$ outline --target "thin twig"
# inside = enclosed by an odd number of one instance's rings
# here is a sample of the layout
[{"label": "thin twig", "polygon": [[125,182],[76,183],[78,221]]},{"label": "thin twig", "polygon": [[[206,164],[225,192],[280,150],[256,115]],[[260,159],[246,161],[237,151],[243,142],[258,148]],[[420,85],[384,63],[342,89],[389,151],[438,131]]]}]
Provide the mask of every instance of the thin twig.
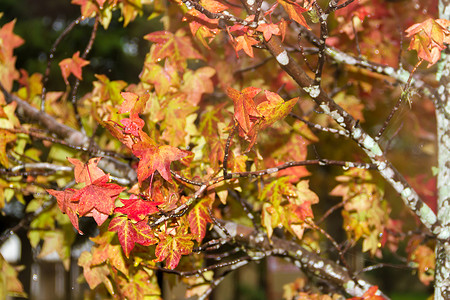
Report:
[{"label": "thin twig", "polygon": [[41,111],[45,111],[45,106],[46,86],[49,79],[51,65],[54,58],[55,53],[58,46],[64,37],[68,35],[73,28],[81,22],[83,16],[79,16],[78,18],[70,23],[59,36],[53,44],[50,51],[47,61],[47,66],[44,75],[42,83],[41,102]]}]

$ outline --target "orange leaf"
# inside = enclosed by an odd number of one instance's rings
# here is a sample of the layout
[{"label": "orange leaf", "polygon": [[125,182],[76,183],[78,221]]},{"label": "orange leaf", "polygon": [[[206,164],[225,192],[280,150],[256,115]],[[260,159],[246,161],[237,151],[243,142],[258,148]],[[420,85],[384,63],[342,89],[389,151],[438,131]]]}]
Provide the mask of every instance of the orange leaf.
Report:
[{"label": "orange leaf", "polygon": [[66,158],[75,166],[74,173],[75,179],[78,184],[83,182],[87,184],[91,184],[92,182],[105,175],[105,173],[99,168],[97,166],[101,158],[99,157],[90,159],[87,163],[83,163],[79,160],[74,158]]},{"label": "orange leaf", "polygon": [[304,26],[309,29],[311,29],[307,24],[305,19],[302,14],[303,13],[307,11],[307,10],[294,1],[288,0],[277,0],[283,7],[284,9],[288,14],[290,18],[291,18],[299,24]]},{"label": "orange leaf", "polygon": [[253,58],[253,50],[252,46],[259,43],[258,41],[251,37],[246,34],[239,36],[236,39],[237,43],[235,47],[236,54],[237,56],[237,52],[242,49],[247,55]]},{"label": "orange leaf", "polygon": [[65,83],[68,85],[68,78],[70,74],[72,74],[77,78],[82,81],[82,67],[83,67],[89,64],[89,61],[83,59],[79,57],[79,51],[78,51],[71,57],[73,58],[68,58],[61,61],[59,64]]},{"label": "orange leaf", "polygon": [[253,98],[262,90],[258,88],[252,87],[246,88],[240,92],[230,87],[228,87],[226,92],[229,97],[233,100],[234,104],[234,119],[238,122],[244,133],[248,133],[255,124],[251,117],[258,118],[260,117],[260,115],[256,108]]},{"label": "orange leaf", "polygon": [[16,140],[16,135],[7,130],[1,129],[0,130],[0,162],[3,166],[7,167],[9,166],[9,162],[6,153],[6,145],[11,142]]}]

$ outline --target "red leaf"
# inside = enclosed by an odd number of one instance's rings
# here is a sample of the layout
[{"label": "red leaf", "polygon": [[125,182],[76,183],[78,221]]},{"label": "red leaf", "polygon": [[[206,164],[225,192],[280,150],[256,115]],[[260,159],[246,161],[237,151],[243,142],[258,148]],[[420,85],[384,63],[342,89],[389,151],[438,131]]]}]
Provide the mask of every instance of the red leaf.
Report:
[{"label": "red leaf", "polygon": [[157,237],[155,237],[153,228],[148,225],[148,221],[146,219],[134,224],[134,225],[137,235],[136,243],[140,244],[144,246],[148,246],[154,244],[155,244],[159,241]]},{"label": "red leaf", "polygon": [[83,183],[90,184],[99,178],[104,176],[105,174],[101,169],[97,167],[98,163],[102,158],[99,157],[90,159],[87,163],[83,163],[79,160],[74,158],[67,158],[69,162],[75,165],[74,172],[75,179],[77,183]]},{"label": "red leaf", "polygon": [[127,258],[134,247],[136,243],[146,246],[151,245],[157,243],[158,239],[154,236],[152,228],[148,225],[146,220],[134,224],[124,215],[120,215],[113,218],[110,223],[108,229],[110,231],[116,231],[118,235],[119,241]]},{"label": "red leaf", "polygon": [[132,134],[133,136],[138,137],[140,136],[140,132],[143,128],[145,124],[144,120],[141,119],[137,113],[132,113],[134,114],[131,114],[130,118],[125,118],[121,120],[121,122],[124,126],[124,133],[128,134]]},{"label": "red leaf", "polygon": [[144,219],[147,215],[156,213],[160,210],[156,207],[164,202],[159,202],[147,201],[140,198],[135,195],[131,195],[129,199],[119,199],[124,205],[123,207],[119,207],[115,208],[114,213],[121,213],[126,215],[132,220],[139,221]]},{"label": "red leaf", "polygon": [[238,122],[244,133],[248,133],[251,130],[255,123],[250,117],[260,118],[260,115],[256,108],[253,98],[262,90],[258,88],[250,87],[246,88],[240,92],[230,87],[228,87],[226,92],[229,97],[233,99],[234,105],[234,119]]},{"label": "red leaf", "polygon": [[79,228],[78,217],[77,213],[78,207],[78,203],[71,201],[76,190],[72,189],[67,189],[63,191],[59,191],[50,189],[45,190],[57,199],[58,206],[63,213],[67,214],[71,222],[80,234],[84,234]]},{"label": "red leaf", "polygon": [[172,182],[170,171],[170,165],[172,161],[175,161],[187,156],[189,152],[170,146],[166,145],[160,146],[155,146],[147,142],[140,142],[133,145],[133,154],[140,158],[137,174],[139,183],[142,183],[142,181],[149,177],[157,170],[162,177],[167,181]]},{"label": "red leaf", "polygon": [[159,236],[160,240],[155,250],[155,254],[157,258],[154,261],[159,262],[166,260],[166,268],[173,269],[177,266],[182,255],[186,255],[192,252],[192,249],[194,244],[191,239],[190,235],[179,235],[173,236],[169,234],[164,233]]},{"label": "red leaf", "polygon": [[89,64],[89,61],[83,59],[79,57],[79,51],[78,51],[71,57],[73,58],[68,58],[61,61],[59,64],[65,83],[68,85],[68,78],[70,74],[72,74],[77,78],[82,81],[82,67],[83,67]]},{"label": "red leaf", "polygon": [[115,206],[114,201],[120,193],[124,188],[118,185],[110,183],[107,183],[109,179],[109,175],[107,174],[93,182],[92,184],[88,185],[81,189],[76,192],[71,201],[79,201],[78,212],[80,216],[86,215],[90,212],[95,208],[99,212],[108,215],[112,214]]},{"label": "red leaf", "polygon": [[198,243],[202,241],[206,233],[206,229],[207,223],[211,223],[211,220],[208,209],[211,207],[211,199],[203,199],[196,204],[190,211],[188,215],[188,218],[191,231]]},{"label": "red leaf", "polygon": [[120,215],[113,218],[110,223],[108,229],[110,231],[116,231],[118,235],[119,241],[126,256],[128,258],[131,251],[134,247],[135,243],[137,239],[137,233],[131,221],[124,215]]}]

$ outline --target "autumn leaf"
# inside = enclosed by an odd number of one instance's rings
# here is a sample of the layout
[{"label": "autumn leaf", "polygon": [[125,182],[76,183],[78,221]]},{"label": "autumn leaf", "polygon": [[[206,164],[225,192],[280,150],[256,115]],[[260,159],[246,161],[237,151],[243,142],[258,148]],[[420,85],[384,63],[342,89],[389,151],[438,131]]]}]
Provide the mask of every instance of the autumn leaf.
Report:
[{"label": "autumn leaf", "polygon": [[83,274],[86,281],[91,289],[93,289],[100,284],[104,283],[108,290],[113,291],[112,285],[108,276],[110,273],[110,268],[105,264],[97,266],[92,265],[92,254],[85,251],[81,253],[81,254],[78,260],[78,265],[83,267]]},{"label": "autumn leaf", "polygon": [[167,233],[163,233],[159,235],[160,241],[157,246],[155,250],[156,259],[154,261],[159,262],[166,260],[166,268],[173,269],[177,266],[180,260],[182,255],[186,255],[192,252],[193,244],[191,235],[177,235],[173,236]]},{"label": "autumn leaf", "polygon": [[69,84],[68,79],[69,75],[72,74],[77,78],[82,81],[82,67],[83,67],[89,64],[89,61],[83,59],[79,57],[79,51],[78,51],[71,57],[73,58],[68,58],[61,61],[59,64],[62,74],[62,75],[67,86]]},{"label": "autumn leaf", "polygon": [[51,189],[47,189],[46,191],[57,199],[57,203],[62,213],[68,214],[69,219],[74,227],[80,234],[84,233],[79,229],[78,216],[78,202],[71,201],[73,196],[76,192],[76,190],[68,188],[63,191],[59,191]]},{"label": "autumn leaf", "polygon": [[108,229],[110,231],[115,231],[118,235],[119,241],[126,256],[128,258],[131,251],[134,248],[136,239],[137,239],[137,234],[132,222],[124,215],[120,215],[113,218],[110,223]]},{"label": "autumn leaf", "polygon": [[133,147],[133,154],[140,158],[137,172],[138,176],[138,180],[140,184],[157,170],[162,177],[167,181],[172,182],[170,171],[170,165],[172,161],[175,161],[187,156],[189,152],[167,145],[157,146],[144,142],[137,142]]},{"label": "autumn leaf", "polygon": [[270,126],[279,120],[284,119],[290,112],[298,101],[298,97],[292,99],[285,102],[278,94],[269,91],[265,91],[265,95],[268,101],[261,102],[257,107],[257,111],[263,116],[262,121],[260,125],[261,130],[266,128]]},{"label": "autumn leaf", "polygon": [[450,20],[440,19],[435,19],[430,18],[423,22],[415,24],[406,29],[407,37],[413,36],[410,43],[408,50],[416,50],[419,58],[423,59],[429,62],[428,68],[436,63],[440,59],[441,53],[446,47],[444,44],[450,43],[450,32],[447,28],[450,24]]},{"label": "autumn leaf", "polygon": [[194,105],[198,105],[200,103],[202,95],[206,93],[213,93],[214,89],[213,83],[211,79],[216,73],[215,69],[208,67],[203,67],[193,71],[188,71],[184,73],[183,80],[183,84],[181,90],[186,93],[187,97],[186,96],[187,101]]},{"label": "autumn leaf", "polygon": [[240,128],[246,133],[250,131],[255,124],[254,118],[260,118],[260,115],[257,109],[253,99],[262,89],[251,87],[245,88],[240,92],[230,87],[228,87],[226,91],[227,95],[233,100],[234,104],[234,116],[235,120],[239,123]]},{"label": "autumn leaf", "polygon": [[209,211],[211,207],[211,199],[207,198],[200,201],[189,211],[188,218],[191,231],[198,243],[201,243],[206,233],[207,224],[211,222]]},{"label": "autumn leaf", "polygon": [[75,166],[74,173],[75,179],[77,183],[83,183],[90,184],[101,177],[102,177],[106,174],[101,169],[97,167],[98,164],[101,159],[99,156],[95,158],[91,158],[87,163],[84,163],[79,160],[75,158],[67,158],[69,162]]},{"label": "autumn leaf", "polygon": [[143,128],[145,124],[144,120],[141,119],[137,113],[132,113],[129,118],[124,118],[120,121],[124,126],[124,130],[122,131],[126,134],[130,134],[136,137],[140,137],[140,132]]},{"label": "autumn leaf", "polygon": [[74,202],[79,201],[78,210],[79,215],[82,216],[86,215],[94,209],[101,213],[108,215],[112,214],[115,207],[114,201],[117,197],[125,188],[121,187],[117,184],[107,183],[109,180],[109,175],[107,174],[92,182],[92,184],[87,185],[83,188],[77,191],[70,200]]},{"label": "autumn leaf", "polygon": [[0,162],[3,166],[8,167],[9,167],[9,163],[6,152],[6,148],[7,144],[11,142],[16,140],[16,135],[7,130],[1,129],[0,130]]},{"label": "autumn leaf", "polygon": [[289,17],[295,21],[299,24],[306,27],[307,29],[311,29],[307,24],[305,19],[302,14],[303,13],[307,11],[307,10],[294,1],[288,0],[277,0],[279,4],[281,4],[286,12],[288,13]]},{"label": "autumn leaf", "polygon": [[153,234],[152,228],[148,225],[146,221],[141,221],[135,225],[127,216],[124,215],[114,216],[109,225],[108,230],[117,232],[119,241],[126,256],[128,258],[130,253],[134,247],[136,242],[143,245],[148,245],[155,244],[158,240]]},{"label": "autumn leaf", "polygon": [[155,43],[154,48],[152,52],[152,56],[155,62],[168,57],[176,64],[179,69],[183,70],[185,63],[187,59],[202,59],[203,57],[195,48],[192,44],[191,39],[185,36],[185,32],[182,30],[178,30],[175,34],[168,31],[163,31],[153,32],[144,36],[144,39],[148,40]]},{"label": "autumn leaf", "polygon": [[82,16],[86,18],[90,18],[94,13],[98,12],[98,8],[97,3],[96,3],[92,0],[72,0],[71,3],[73,4],[80,5],[81,7],[81,12]]},{"label": "autumn leaf", "polygon": [[265,23],[261,23],[256,29],[256,30],[262,32],[265,40],[268,41],[269,41],[273,34],[274,35],[281,35],[281,33],[280,29],[278,25],[271,23],[269,24]]},{"label": "autumn leaf", "polygon": [[246,34],[239,36],[235,39],[237,43],[236,43],[235,47],[236,55],[238,55],[238,51],[242,49],[249,56],[253,58],[253,50],[252,46],[258,44],[259,42]]},{"label": "autumn leaf", "polygon": [[135,195],[131,195],[129,199],[119,199],[125,205],[121,207],[116,207],[114,211],[116,213],[121,213],[127,215],[131,220],[138,221],[143,220],[147,215],[154,214],[160,210],[156,207],[164,202],[156,202],[152,201],[144,200],[139,197]]},{"label": "autumn leaf", "polygon": [[129,92],[122,92],[120,93],[124,100],[121,105],[121,106],[118,111],[120,113],[126,113],[131,111],[135,106],[139,99],[139,97],[137,94]]},{"label": "autumn leaf", "polygon": [[213,0],[201,0],[200,3],[202,6],[203,7],[207,10],[214,13],[218,13],[228,9],[229,7],[217,1]]}]

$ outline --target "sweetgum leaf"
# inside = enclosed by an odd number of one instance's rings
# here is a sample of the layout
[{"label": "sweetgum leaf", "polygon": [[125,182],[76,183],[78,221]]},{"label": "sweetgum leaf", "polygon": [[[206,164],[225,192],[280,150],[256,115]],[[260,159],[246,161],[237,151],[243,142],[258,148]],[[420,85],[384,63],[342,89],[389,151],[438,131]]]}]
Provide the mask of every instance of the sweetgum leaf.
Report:
[{"label": "sweetgum leaf", "polygon": [[289,17],[295,21],[299,24],[304,26],[309,29],[311,29],[306,22],[305,18],[303,17],[302,13],[306,12],[307,10],[294,1],[288,0],[277,0],[283,7],[286,12],[288,13]]},{"label": "sweetgum leaf", "polygon": [[298,97],[292,99],[285,102],[278,94],[269,91],[265,91],[265,93],[267,100],[261,103],[256,107],[258,111],[263,117],[260,127],[261,130],[271,125],[280,120],[285,118],[291,111],[297,102],[298,101]]},{"label": "sweetgum leaf", "polygon": [[59,64],[62,74],[62,75],[67,86],[69,84],[68,79],[69,75],[72,74],[77,78],[82,81],[82,67],[83,67],[89,64],[89,61],[83,59],[79,57],[80,52],[78,51],[71,57],[73,58],[68,58],[61,61]]},{"label": "sweetgum leaf", "polygon": [[236,39],[237,44],[235,46],[236,56],[238,52],[238,51],[242,49],[247,55],[253,58],[254,57],[253,53],[253,49],[252,46],[258,44],[259,42],[246,34],[239,36]]},{"label": "sweetgum leaf", "polygon": [[198,243],[201,243],[206,233],[207,224],[211,222],[211,219],[209,213],[209,209],[211,206],[211,199],[207,198],[200,201],[189,211],[188,218],[191,231]]},{"label": "sweetgum leaf", "polygon": [[156,202],[152,201],[144,200],[139,197],[135,195],[131,195],[129,199],[119,199],[124,205],[123,207],[119,207],[115,208],[114,213],[121,213],[127,215],[129,219],[136,221],[140,221],[144,219],[147,215],[156,213],[160,210],[156,207],[164,202]]},{"label": "sweetgum leaf", "polygon": [[78,265],[83,267],[83,274],[86,281],[91,289],[93,289],[99,285],[99,284],[104,283],[106,287],[107,287],[109,291],[113,291],[112,285],[110,280],[107,276],[110,274],[109,267],[105,264],[97,266],[92,265],[92,254],[85,251],[81,253],[81,254],[78,260]]},{"label": "sweetgum leaf", "polygon": [[182,255],[186,255],[192,252],[194,244],[191,239],[191,236],[187,234],[181,234],[173,236],[169,234],[163,233],[159,235],[160,241],[157,246],[155,252],[156,257],[155,261],[160,262],[166,259],[166,268],[173,269],[177,266],[180,260]]},{"label": "sweetgum leaf", "polygon": [[74,202],[79,201],[78,210],[79,215],[82,216],[86,215],[90,212],[95,208],[99,212],[108,215],[112,214],[115,206],[114,201],[122,190],[126,189],[116,184],[107,183],[109,179],[109,175],[107,174],[95,180],[91,185],[87,185],[83,188],[77,191],[70,200]]},{"label": "sweetgum leaf", "polygon": [[6,153],[6,145],[11,142],[16,140],[16,135],[12,133],[9,131],[2,129],[0,129],[0,164],[1,164],[6,167],[9,167],[9,162]]},{"label": "sweetgum leaf", "polygon": [[72,224],[77,230],[80,235],[84,233],[79,229],[78,216],[78,202],[71,201],[71,200],[76,192],[76,190],[72,189],[67,189],[63,191],[59,191],[50,189],[45,190],[57,199],[58,206],[63,213],[67,214]]},{"label": "sweetgum leaf", "polygon": [[152,228],[148,225],[146,220],[144,220],[135,224],[129,219],[124,215],[119,215],[114,217],[111,221],[109,225],[108,230],[117,232],[119,241],[126,256],[128,258],[130,253],[134,247],[136,243],[146,246],[154,244],[158,242],[158,240],[155,236]]},{"label": "sweetgum leaf", "polygon": [[133,154],[140,158],[137,171],[139,184],[141,184],[143,180],[147,179],[149,177],[157,170],[164,179],[170,182],[172,182],[170,171],[170,162],[178,160],[188,155],[189,152],[170,146],[166,145],[160,146],[155,146],[146,142],[139,142],[133,145]]},{"label": "sweetgum leaf", "polygon": [[246,133],[250,131],[255,124],[251,117],[259,119],[260,115],[256,108],[253,98],[262,90],[258,88],[252,87],[246,88],[240,92],[230,87],[228,87],[226,91],[227,95],[233,100],[234,104],[234,116],[235,120],[239,123],[240,128]]},{"label": "sweetgum leaf", "polygon": [[191,39],[185,36],[185,32],[182,30],[178,30],[175,34],[168,31],[163,31],[153,32],[144,36],[144,39],[148,40],[155,43],[153,51],[152,56],[155,61],[156,62],[162,59],[169,57],[173,60],[177,67],[182,70],[185,68],[186,60],[189,59],[203,59],[203,57],[195,48],[192,44]]},{"label": "sweetgum leaf", "polygon": [[108,229],[110,231],[116,231],[118,235],[119,241],[126,256],[128,259],[130,251],[134,248],[135,242],[137,239],[137,234],[132,222],[124,215],[120,215],[113,218],[110,223]]},{"label": "sweetgum leaf", "polygon": [[180,90],[184,91],[187,95],[187,100],[194,105],[198,105],[200,103],[202,95],[206,93],[213,93],[214,89],[213,83],[211,79],[216,73],[215,69],[208,67],[203,67],[193,71],[188,71],[184,74],[183,79],[183,85]]},{"label": "sweetgum leaf", "polygon": [[74,158],[66,158],[75,166],[74,173],[75,179],[77,183],[82,183],[91,184],[92,182],[105,175],[105,173],[99,168],[97,166],[101,158],[97,157],[98,158],[91,158],[87,163],[83,163],[79,160]]}]

